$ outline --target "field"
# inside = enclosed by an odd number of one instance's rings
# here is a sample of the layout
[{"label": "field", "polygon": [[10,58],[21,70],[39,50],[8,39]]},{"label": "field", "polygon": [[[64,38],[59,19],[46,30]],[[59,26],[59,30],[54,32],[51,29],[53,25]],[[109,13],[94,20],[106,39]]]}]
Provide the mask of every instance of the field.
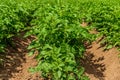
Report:
[{"label": "field", "polygon": [[85,1],[77,0],[20,0],[0,0],[0,58],[0,80],[120,80],[120,74],[119,76],[120,66],[119,60],[120,52],[120,0],[109,1],[111,0],[83,0]]}]

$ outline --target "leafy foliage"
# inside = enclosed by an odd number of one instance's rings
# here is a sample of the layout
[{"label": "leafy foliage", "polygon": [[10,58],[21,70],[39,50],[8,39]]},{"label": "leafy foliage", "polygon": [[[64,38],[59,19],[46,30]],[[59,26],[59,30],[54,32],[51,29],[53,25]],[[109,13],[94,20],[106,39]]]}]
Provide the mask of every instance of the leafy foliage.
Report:
[{"label": "leafy foliage", "polygon": [[63,5],[61,5],[61,7],[58,5],[53,6],[50,4],[46,5],[45,5],[39,8],[34,15],[35,16],[39,18],[34,20],[31,23],[35,25],[31,31],[26,34],[31,34],[35,35],[38,39],[34,41],[33,42],[28,48],[29,49],[36,50],[40,51],[40,54],[38,54],[37,59],[40,61],[36,68],[30,70],[35,71],[42,71],[42,75],[47,78],[49,78],[55,80],[65,80],[63,79],[71,80],[69,79],[76,80],[76,79],[83,80],[87,80],[88,78],[83,76],[84,69],[78,65],[77,59],[79,59],[82,57],[85,50],[84,44],[83,46],[84,41],[91,41],[93,36],[90,34],[89,33],[87,29],[83,28],[80,26],[79,17],[76,16],[80,14],[75,12],[75,11],[70,4],[67,4],[67,6]]},{"label": "leafy foliage", "polygon": [[87,22],[91,22],[91,25],[90,26],[94,28],[96,28],[100,35],[105,37],[103,41],[102,39],[102,44],[106,44],[106,49],[108,49],[114,47],[120,47],[120,26],[119,28],[120,22],[120,13],[119,15],[120,9],[120,5],[115,4],[110,2],[111,3],[107,3],[107,1],[105,2],[106,1],[101,2],[97,1],[98,2],[89,2],[89,1],[83,4],[83,8],[84,6],[86,9],[87,10],[83,10],[84,15],[81,16],[86,19]]},{"label": "leafy foliage", "polygon": [[12,43],[11,40],[12,42],[11,37],[12,37],[18,34],[18,32],[23,31],[25,30],[27,26],[31,26],[29,24],[33,17],[32,16],[33,13],[36,8],[35,5],[36,1],[35,3],[34,0],[31,1],[27,0],[26,1],[22,0],[23,1],[15,0],[1,0],[0,3],[0,16],[1,14],[0,19],[0,52],[3,51],[5,46]]},{"label": "leafy foliage", "polygon": [[[89,33],[88,29],[92,28],[96,28],[98,32],[99,32],[98,37],[103,36],[102,44],[106,44],[106,48],[108,49],[114,47],[120,47],[120,26],[119,28],[120,22],[120,13],[119,15],[120,9],[119,0],[112,1],[106,0],[83,0],[85,1],[77,0],[26,0],[0,0],[0,48],[0,52],[3,51],[5,46],[11,43],[12,43],[12,37],[17,35],[20,31],[24,31],[27,30],[26,36],[33,35],[35,35],[37,39],[32,42],[28,48],[32,51],[30,52],[33,53],[37,50],[40,53],[37,55],[37,59],[40,63],[34,68],[29,69],[34,72],[34,71],[38,71],[42,72],[43,77],[48,78],[54,80],[88,80],[88,77],[87,77],[83,75],[84,71],[84,69],[80,64],[79,59],[83,57],[83,54],[85,50],[84,43],[85,41],[89,42],[89,43],[95,39],[95,35]],[[79,24],[81,24],[83,19],[84,19],[86,23],[90,23],[87,26],[88,28],[84,28]]]}]

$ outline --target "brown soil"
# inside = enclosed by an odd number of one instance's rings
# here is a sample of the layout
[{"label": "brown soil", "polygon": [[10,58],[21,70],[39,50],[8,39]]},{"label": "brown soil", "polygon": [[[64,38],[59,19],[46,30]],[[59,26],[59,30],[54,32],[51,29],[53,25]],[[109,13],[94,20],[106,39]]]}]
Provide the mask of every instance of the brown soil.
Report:
[{"label": "brown soil", "polygon": [[13,38],[13,40],[15,43],[15,45],[13,47],[9,46],[8,47],[6,50],[4,57],[5,60],[3,65],[1,66],[0,67],[0,80],[42,80],[42,78],[40,78],[40,74],[37,73],[33,74],[28,71],[29,68],[34,66],[37,65],[37,61],[35,59],[36,54],[32,55],[34,56],[29,56],[28,53],[27,47],[31,42],[34,38],[33,36],[29,37],[24,39],[23,37],[24,33],[22,33],[20,37],[19,35],[19,39],[18,37]]},{"label": "brown soil", "polygon": [[85,68],[85,74],[90,77],[90,80],[120,80],[120,58],[118,57],[119,51],[115,48],[109,49],[111,50],[104,51],[103,47],[99,45],[101,44],[100,43],[99,41],[95,41],[91,44],[93,45],[88,49],[87,49],[85,54],[85,58],[82,62],[82,63]]},{"label": "brown soil", "polygon": [[[111,48],[113,49],[107,50],[105,52],[104,47],[105,46],[101,46],[100,43],[100,41],[104,38],[100,38],[102,39],[99,39],[93,42],[92,45],[88,46],[85,46],[89,48],[86,51],[85,55],[85,59],[82,60],[82,64],[85,69],[85,73],[90,79],[91,80],[120,80],[120,57],[117,56],[120,54],[120,52],[115,48]],[[95,30],[97,29],[92,29],[94,30],[88,31],[92,34],[96,34],[99,33]],[[82,22],[81,26],[85,28],[89,25],[85,22]]]}]

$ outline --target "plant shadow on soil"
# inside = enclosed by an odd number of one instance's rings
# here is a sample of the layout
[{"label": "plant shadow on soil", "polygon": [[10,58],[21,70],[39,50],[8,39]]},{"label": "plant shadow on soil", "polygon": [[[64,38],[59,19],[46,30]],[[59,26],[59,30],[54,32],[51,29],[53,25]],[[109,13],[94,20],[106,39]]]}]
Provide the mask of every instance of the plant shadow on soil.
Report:
[{"label": "plant shadow on soil", "polygon": [[93,53],[85,53],[84,59],[81,60],[81,63],[82,65],[85,69],[85,73],[95,75],[93,76],[101,80],[105,80],[103,79],[104,77],[103,72],[106,70],[105,65],[102,63],[98,63],[100,62],[105,59],[104,58],[103,56],[98,58],[99,59],[94,59],[93,61],[94,56]]},{"label": "plant shadow on soil", "polygon": [[5,53],[0,53],[3,54],[4,58],[3,56],[3,60],[4,60],[2,65],[0,65],[0,80],[8,80],[13,77],[16,76],[12,74],[18,73],[22,70],[21,66],[22,68],[22,63],[25,63],[26,61],[26,57],[25,56],[28,52],[27,47],[34,38],[33,37],[29,37],[24,39],[23,38],[24,33],[21,33],[23,34],[18,37],[15,37],[14,36],[13,41],[15,45],[11,47],[10,45],[8,46],[7,47],[5,51]]},{"label": "plant shadow on soil", "polygon": [[[91,44],[92,45],[86,45],[86,49],[87,47],[85,54],[84,52],[84,57],[85,58],[81,59],[81,63],[82,65],[85,69],[85,74],[89,75],[93,75],[93,77],[97,78],[99,80],[104,80],[104,76],[105,78],[104,73],[106,69],[106,65],[102,62],[106,59],[105,58],[102,54],[101,56],[98,54],[104,53],[103,47],[105,46],[101,45],[100,44],[100,43],[103,38],[101,38],[99,39]],[[97,58],[95,54],[96,54],[97,52],[98,56]]]}]

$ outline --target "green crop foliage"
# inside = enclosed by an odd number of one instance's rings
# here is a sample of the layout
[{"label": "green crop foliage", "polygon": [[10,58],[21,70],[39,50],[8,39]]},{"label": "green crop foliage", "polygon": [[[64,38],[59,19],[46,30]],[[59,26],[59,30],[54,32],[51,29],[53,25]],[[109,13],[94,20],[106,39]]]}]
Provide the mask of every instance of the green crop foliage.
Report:
[{"label": "green crop foliage", "polygon": [[12,44],[12,40],[11,37],[15,36],[21,31],[22,31],[26,30],[28,26],[32,26],[30,24],[30,22],[33,18],[32,15],[36,9],[38,7],[36,6],[37,0],[35,3],[35,0],[30,1],[28,0],[24,0],[26,1],[22,0],[23,1],[18,0],[0,0],[0,16],[1,14],[0,19],[0,52],[3,52],[4,51],[4,47],[7,45]]},{"label": "green crop foliage", "polygon": [[39,61],[38,65],[34,68],[30,69],[32,71],[41,71],[43,77],[52,79],[53,80],[77,80],[75,79],[84,80],[88,80],[88,78],[87,77],[83,75],[84,69],[80,66],[80,62],[78,60],[82,57],[85,50],[84,43],[84,41],[87,41],[91,42],[94,38],[95,37],[91,34],[89,34],[88,30],[80,26],[80,21],[78,16],[80,16],[80,14],[81,13],[77,12],[78,8],[74,8],[70,3],[66,4],[60,4],[53,5],[53,3],[49,3],[45,5],[41,5],[39,9],[35,12],[34,16],[38,18],[37,19],[33,19],[31,23],[32,25],[36,25],[25,35],[35,35],[37,38],[37,40],[34,40],[28,48],[32,50],[33,53],[35,49],[36,50],[40,52],[39,53],[37,57],[38,62]]},{"label": "green crop foliage", "polygon": [[20,22],[19,14],[18,16],[17,14],[20,10],[17,8],[18,6],[15,1],[3,0],[5,1],[1,1],[0,6],[0,16],[1,14],[0,19],[0,51],[3,51],[3,49],[5,45],[6,44],[12,40],[10,38],[15,35],[16,35],[16,33],[20,31],[20,30],[24,28],[24,26],[22,22]]},{"label": "green crop foliage", "polygon": [[[42,76],[45,78],[53,80],[90,80],[84,74],[84,69],[81,65],[80,63],[80,59],[83,58],[85,50],[84,42],[88,42],[91,43],[94,39],[95,41],[96,35],[94,34],[90,34],[89,31],[91,28],[95,28],[99,32],[96,37],[100,37],[103,36],[102,44],[105,44],[106,49],[109,49],[113,47],[120,47],[120,1],[118,0],[83,0],[85,1],[79,0],[0,0],[0,52],[4,51],[5,46],[12,44],[12,37],[14,36],[18,36],[19,32],[23,31],[27,31],[26,36],[34,35],[37,38],[29,45],[28,49],[31,50],[30,54],[32,54],[37,50],[39,54],[37,55],[38,65],[34,68],[30,68],[30,70],[34,72],[37,71],[41,72]],[[86,28],[81,26],[82,20],[83,20],[87,23],[89,23]],[[4,60],[0,58],[0,63]]]},{"label": "green crop foliage", "polygon": [[120,13],[119,15],[120,10],[120,6],[119,4],[114,2],[110,2],[108,3],[107,1],[101,0],[100,2],[98,1],[92,2],[88,1],[88,2],[82,4],[83,9],[84,9],[85,6],[85,10],[83,10],[82,10],[84,14],[81,16],[86,19],[86,22],[90,22],[90,24],[91,22],[90,27],[96,28],[97,30],[101,36],[104,36],[104,40],[102,40],[102,44],[106,44],[106,49],[108,49],[114,47],[120,47],[120,26],[119,28],[120,24]]}]

